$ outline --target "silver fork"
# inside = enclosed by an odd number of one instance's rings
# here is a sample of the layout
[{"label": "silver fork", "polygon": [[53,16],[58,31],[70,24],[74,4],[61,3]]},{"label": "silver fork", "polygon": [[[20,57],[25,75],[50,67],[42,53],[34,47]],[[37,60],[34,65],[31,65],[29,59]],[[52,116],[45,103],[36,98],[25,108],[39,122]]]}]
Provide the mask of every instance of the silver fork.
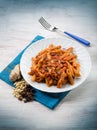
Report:
[{"label": "silver fork", "polygon": [[82,43],[87,46],[90,46],[90,42],[84,39],[70,33],[65,31],[65,32],[60,31],[57,27],[53,26],[46,21],[42,16],[39,20],[39,21],[44,28],[50,31],[61,32],[59,33],[65,34],[73,39],[74,39],[79,42]]}]

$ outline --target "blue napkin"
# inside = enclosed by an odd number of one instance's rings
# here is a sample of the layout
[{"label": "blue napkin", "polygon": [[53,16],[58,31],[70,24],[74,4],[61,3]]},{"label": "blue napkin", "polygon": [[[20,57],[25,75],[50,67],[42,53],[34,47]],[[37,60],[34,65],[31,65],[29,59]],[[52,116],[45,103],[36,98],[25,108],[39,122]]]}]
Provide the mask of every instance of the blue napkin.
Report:
[{"label": "blue napkin", "polygon": [[[39,90],[37,90],[35,89],[34,99],[47,107],[51,109],[54,109],[63,98],[67,95],[69,91],[68,92],[60,93],[54,94],[56,93],[49,93],[43,92]],[[44,38],[45,37],[40,36],[36,36],[29,45],[24,48],[13,60],[10,64],[9,63],[3,71],[1,71],[0,75],[0,79],[1,79],[13,87],[14,87],[13,83],[10,79],[9,76],[11,71],[15,66],[16,65],[20,63],[20,60],[23,53],[29,46],[35,42]]]}]

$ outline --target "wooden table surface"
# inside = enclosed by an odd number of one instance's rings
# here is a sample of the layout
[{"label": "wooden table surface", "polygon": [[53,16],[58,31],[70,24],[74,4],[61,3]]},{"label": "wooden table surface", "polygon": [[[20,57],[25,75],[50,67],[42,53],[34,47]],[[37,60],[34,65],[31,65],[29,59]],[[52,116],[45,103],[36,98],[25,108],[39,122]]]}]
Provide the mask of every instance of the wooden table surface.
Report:
[{"label": "wooden table surface", "polygon": [[56,33],[47,31],[39,24],[38,20],[41,16],[45,17],[48,21],[54,25],[58,26],[61,30],[70,32],[86,39],[91,42],[91,47],[83,46],[86,48],[90,55],[92,63],[92,68],[90,73],[88,77],[83,84],[79,87],[70,92],[60,103],[54,110],[51,110],[36,101],[28,103],[24,103],[16,99],[13,95],[13,88],[1,80],[0,81],[0,130],[35,130],[39,129],[46,130],[86,130],[86,129],[91,130],[97,130],[97,0],[67,0],[69,1],[61,0],[31,0],[0,0],[0,70],[1,72],[23,48],[30,43],[33,38],[37,35],[41,35],[47,38],[50,37],[63,37]]}]

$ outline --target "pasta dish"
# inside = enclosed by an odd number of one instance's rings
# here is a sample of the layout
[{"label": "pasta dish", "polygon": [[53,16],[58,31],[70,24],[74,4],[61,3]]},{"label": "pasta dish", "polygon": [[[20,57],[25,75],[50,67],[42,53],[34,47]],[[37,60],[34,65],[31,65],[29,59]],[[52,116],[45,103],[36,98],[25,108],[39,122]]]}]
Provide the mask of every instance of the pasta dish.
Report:
[{"label": "pasta dish", "polygon": [[74,48],[72,47],[65,49],[63,48],[59,45],[56,46],[52,44],[50,44],[47,48],[42,50],[34,57],[32,57],[32,65],[30,69],[29,75],[31,75],[31,80],[37,82],[42,82],[46,83],[48,87],[54,85],[58,88],[60,88],[64,85],[68,83],[72,85],[74,84],[74,79],[80,77],[80,64],[77,60],[77,55],[73,52]]}]

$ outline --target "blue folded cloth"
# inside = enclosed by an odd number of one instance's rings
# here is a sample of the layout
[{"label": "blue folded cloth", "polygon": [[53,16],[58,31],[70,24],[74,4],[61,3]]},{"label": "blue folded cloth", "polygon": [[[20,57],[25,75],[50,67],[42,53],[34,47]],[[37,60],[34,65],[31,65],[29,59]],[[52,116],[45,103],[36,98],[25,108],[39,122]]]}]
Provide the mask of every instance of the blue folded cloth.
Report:
[{"label": "blue folded cloth", "polygon": [[[51,109],[54,109],[63,98],[67,95],[69,91],[68,92],[60,93],[54,94],[56,93],[49,93],[43,92],[39,90],[37,90],[35,89],[34,99],[47,107]],[[1,71],[0,75],[0,79],[1,79],[13,87],[14,87],[14,85],[12,81],[10,80],[9,76],[11,71],[15,66],[16,65],[20,63],[20,60],[23,53],[29,46],[35,42],[44,38],[45,37],[40,36],[36,36],[29,45],[24,48],[16,57],[17,58],[14,58],[12,62],[9,64],[7,66],[3,71]]]}]

